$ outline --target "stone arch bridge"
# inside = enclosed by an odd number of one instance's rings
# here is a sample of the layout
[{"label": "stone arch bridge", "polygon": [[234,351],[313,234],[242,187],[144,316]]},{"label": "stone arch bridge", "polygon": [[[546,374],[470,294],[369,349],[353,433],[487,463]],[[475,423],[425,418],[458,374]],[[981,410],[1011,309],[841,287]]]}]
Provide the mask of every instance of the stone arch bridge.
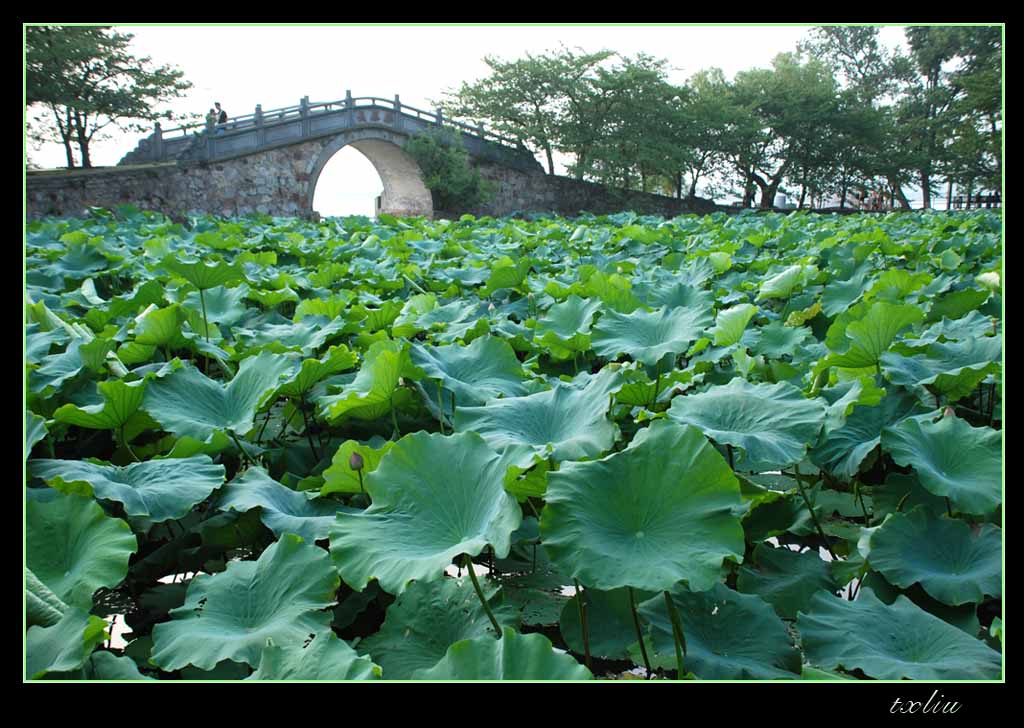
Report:
[{"label": "stone arch bridge", "polygon": [[[126,204],[179,216],[192,212],[229,216],[257,214],[312,216],[313,196],[320,173],[329,159],[344,146],[352,146],[365,155],[377,170],[384,188],[376,210],[398,216],[455,215],[465,213],[503,215],[515,212],[602,213],[625,210],[666,215],[712,211],[717,206],[705,200],[679,200],[658,195],[610,189],[594,184],[547,174],[529,150],[516,141],[487,130],[444,119],[440,110],[426,111],[403,104],[399,98],[354,97],[348,92],[343,100],[311,103],[305,96],[297,106],[265,111],[257,104],[254,113],[198,128],[163,129],[159,125],[114,167],[26,174],[27,217],[81,214],[86,207]],[[482,207],[436,211],[417,164],[401,147],[410,137],[443,125],[456,131],[473,164],[493,186],[495,196]]]}]

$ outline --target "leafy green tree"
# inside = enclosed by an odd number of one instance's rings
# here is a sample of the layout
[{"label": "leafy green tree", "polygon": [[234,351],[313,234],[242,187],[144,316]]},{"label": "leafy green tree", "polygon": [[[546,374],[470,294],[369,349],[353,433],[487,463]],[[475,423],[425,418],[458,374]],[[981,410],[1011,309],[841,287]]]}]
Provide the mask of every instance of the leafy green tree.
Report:
[{"label": "leafy green tree", "polygon": [[515,138],[529,148],[545,153],[549,174],[554,174],[554,152],[560,148],[560,136],[566,128],[580,126],[567,120],[580,111],[583,98],[581,89],[584,79],[594,66],[612,55],[610,51],[578,55],[566,49],[513,61],[505,61],[489,56],[483,59],[491,70],[491,75],[473,83],[464,82],[458,90],[447,92],[441,107],[452,117],[475,123],[486,122],[498,132]]},{"label": "leafy green tree", "polygon": [[72,146],[77,144],[83,167],[91,167],[90,145],[104,129],[115,127],[125,131],[143,131],[147,122],[174,118],[172,113],[157,111],[158,105],[183,95],[193,84],[183,79],[183,72],[168,66],[153,66],[150,57],[137,58],[129,52],[129,44],[133,36],[97,26],[26,26],[25,31],[26,105],[34,113],[29,134],[38,144],[57,140],[64,145],[68,168],[76,166]]},{"label": "leafy green tree", "polygon": [[407,141],[403,148],[416,160],[423,173],[424,183],[432,193],[436,207],[445,210],[476,207],[490,199],[492,193],[491,186],[481,176],[478,170],[470,164],[468,153],[462,145],[457,133],[450,129],[442,127],[416,136]]},{"label": "leafy green tree", "polygon": [[774,60],[772,69],[756,69],[738,73],[731,88],[731,96],[734,104],[732,129],[727,143],[732,164],[746,184],[745,204],[750,202],[752,185],[760,191],[759,206],[764,209],[770,208],[783,181],[792,170],[813,160],[836,117],[838,93],[837,84],[829,69],[821,62],[811,59],[803,64],[797,54],[779,54]]}]

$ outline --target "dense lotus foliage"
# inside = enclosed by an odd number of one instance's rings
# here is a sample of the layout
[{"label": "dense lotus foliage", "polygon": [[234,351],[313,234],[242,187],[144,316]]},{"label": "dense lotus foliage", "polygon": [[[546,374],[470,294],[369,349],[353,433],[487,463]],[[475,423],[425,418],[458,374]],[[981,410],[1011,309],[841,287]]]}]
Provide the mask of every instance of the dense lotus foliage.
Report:
[{"label": "dense lotus foliage", "polygon": [[741,213],[667,219],[634,215],[431,221],[415,219],[168,218],[128,207],[27,224],[25,293],[26,679],[135,680],[575,680],[627,675],[706,680],[1000,679],[1002,674],[1002,236],[999,212],[827,216]]}]

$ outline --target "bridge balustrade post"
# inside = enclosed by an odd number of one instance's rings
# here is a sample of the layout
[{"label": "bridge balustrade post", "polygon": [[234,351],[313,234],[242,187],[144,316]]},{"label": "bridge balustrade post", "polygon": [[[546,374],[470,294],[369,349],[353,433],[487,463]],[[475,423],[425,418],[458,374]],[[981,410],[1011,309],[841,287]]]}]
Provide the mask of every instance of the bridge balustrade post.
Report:
[{"label": "bridge balustrade post", "polygon": [[152,148],[153,161],[162,161],[163,155],[162,129],[159,121],[158,120],[154,125],[154,131],[152,137],[153,141]]},{"label": "bridge balustrade post", "polygon": [[347,89],[345,99],[344,106],[347,111],[345,126],[350,127],[354,125],[354,103],[351,91]]},{"label": "bridge balustrade post", "polygon": [[310,132],[310,123],[308,118],[309,114],[309,96],[304,96],[300,101],[300,116],[302,120],[301,123],[301,135],[304,137],[309,136]]},{"label": "bridge balustrade post", "polygon": [[401,124],[401,104],[400,99],[398,94],[395,94],[394,101],[394,117],[393,124],[396,129],[400,128]]},{"label": "bridge balustrade post", "polygon": [[435,113],[437,121],[437,123],[439,126],[443,125],[443,114],[441,108],[437,108]]},{"label": "bridge balustrade post", "polygon": [[261,104],[257,104],[254,113],[254,123],[257,128],[257,143],[262,146],[265,142],[265,134],[263,113]]}]

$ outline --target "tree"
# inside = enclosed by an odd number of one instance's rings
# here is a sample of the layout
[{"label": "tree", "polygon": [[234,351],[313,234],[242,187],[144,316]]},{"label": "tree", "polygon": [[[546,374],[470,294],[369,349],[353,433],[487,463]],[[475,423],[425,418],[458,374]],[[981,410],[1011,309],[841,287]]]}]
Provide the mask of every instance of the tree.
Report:
[{"label": "tree", "polygon": [[772,69],[756,69],[738,73],[731,88],[733,108],[727,143],[730,159],[745,183],[744,205],[749,204],[754,186],[762,193],[759,205],[764,210],[770,208],[783,180],[796,168],[810,164],[822,154],[821,147],[831,134],[838,108],[838,91],[836,82],[828,68],[813,58],[802,64],[799,55],[784,53],[774,58]]},{"label": "tree", "polygon": [[610,50],[589,54],[576,54],[564,48],[559,51],[512,61],[504,61],[488,56],[483,59],[491,70],[491,75],[473,83],[464,83],[456,92],[449,91],[441,105],[449,116],[476,124],[486,122],[500,133],[514,137],[526,146],[545,153],[549,174],[554,174],[554,151],[560,147],[560,137],[578,117],[585,79],[595,66],[614,54]]},{"label": "tree", "polygon": [[101,131],[112,126],[127,131],[143,131],[146,127],[145,122],[175,118],[171,112],[156,110],[159,105],[182,95],[193,84],[183,79],[183,72],[168,66],[153,67],[150,57],[138,58],[129,53],[128,45],[134,36],[115,32],[109,27],[88,26],[27,26],[25,30],[26,50],[26,105],[36,113],[30,133],[37,142],[60,141],[64,145],[69,169],[75,166],[72,144],[78,145],[82,167],[91,167],[90,145]]},{"label": "tree", "polygon": [[491,197],[492,191],[489,184],[481,178],[478,170],[470,164],[468,153],[462,145],[458,134],[449,128],[442,127],[411,137],[403,147],[416,161],[423,173],[425,186],[431,191],[436,206],[443,210],[473,208],[485,202]]}]

